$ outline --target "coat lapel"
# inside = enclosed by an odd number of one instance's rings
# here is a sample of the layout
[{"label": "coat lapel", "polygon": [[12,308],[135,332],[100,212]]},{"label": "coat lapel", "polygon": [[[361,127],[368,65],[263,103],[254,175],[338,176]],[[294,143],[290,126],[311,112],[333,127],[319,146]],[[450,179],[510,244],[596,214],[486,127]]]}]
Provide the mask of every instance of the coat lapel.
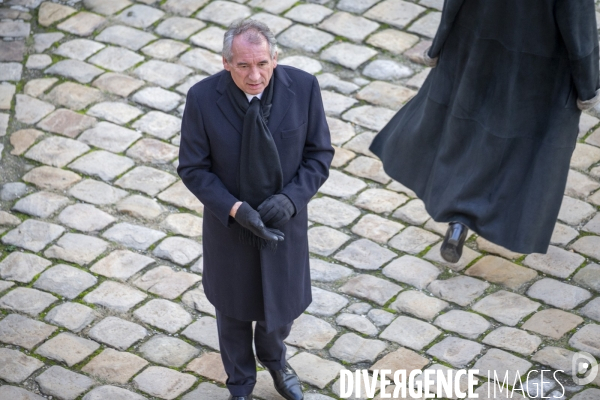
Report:
[{"label": "coat lapel", "polygon": [[287,113],[295,97],[295,93],[290,88],[292,82],[289,76],[285,71],[284,68],[279,67],[274,69],[274,73],[272,79],[277,79],[274,89],[273,100],[273,105],[268,125],[270,132],[274,135]]},{"label": "coat lapel", "polygon": [[226,90],[227,86],[232,80],[230,73],[224,70],[217,87],[217,91],[222,95],[217,101],[217,105],[231,124],[240,135],[242,134],[243,121],[238,115],[233,106],[227,94]]}]

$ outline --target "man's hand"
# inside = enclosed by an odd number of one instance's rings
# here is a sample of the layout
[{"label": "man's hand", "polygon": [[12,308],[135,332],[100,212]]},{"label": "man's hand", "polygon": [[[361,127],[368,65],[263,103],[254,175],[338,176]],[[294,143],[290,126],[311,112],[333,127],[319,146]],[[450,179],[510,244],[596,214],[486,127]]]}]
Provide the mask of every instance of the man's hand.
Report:
[{"label": "man's hand", "polygon": [[287,223],[295,212],[295,208],[293,204],[287,196],[283,194],[276,194],[266,199],[257,209],[263,222],[269,227],[280,228]]},{"label": "man's hand", "polygon": [[235,215],[235,220],[243,227],[247,229],[257,236],[269,241],[284,241],[284,234],[280,231],[276,229],[267,228],[261,219],[260,214],[244,201],[239,207]]}]

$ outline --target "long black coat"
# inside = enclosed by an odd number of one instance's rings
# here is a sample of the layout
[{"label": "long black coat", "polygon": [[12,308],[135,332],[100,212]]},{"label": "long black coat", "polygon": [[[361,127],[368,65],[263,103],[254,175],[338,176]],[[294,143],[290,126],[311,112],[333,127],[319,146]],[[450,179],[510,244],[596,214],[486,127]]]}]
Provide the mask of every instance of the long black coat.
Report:
[{"label": "long black coat", "polygon": [[459,221],[490,241],[521,253],[546,252],[561,204],[571,156],[576,142],[580,113],[575,99],[591,100],[599,87],[598,38],[593,0],[446,0],[439,28],[428,55],[439,59],[418,94],[402,108],[374,140],[371,150],[381,158],[388,174],[416,192],[435,221],[443,222]]},{"label": "long black coat", "polygon": [[284,186],[282,192],[295,204],[296,214],[282,229],[286,238],[275,251],[268,249],[260,250],[241,242],[239,236],[241,227],[228,214],[238,199],[238,189],[242,120],[235,111],[226,93],[227,84],[231,81],[230,72],[223,71],[201,81],[189,89],[182,125],[178,172],[186,186],[205,206],[203,222],[203,283],[206,295],[212,304],[225,315],[242,320],[265,320],[269,330],[290,322],[302,313],[311,302],[311,292],[307,232],[307,203],[327,178],[333,154],[319,87],[315,77],[295,68],[279,65],[274,71],[275,82],[271,113],[268,124],[280,156]]}]

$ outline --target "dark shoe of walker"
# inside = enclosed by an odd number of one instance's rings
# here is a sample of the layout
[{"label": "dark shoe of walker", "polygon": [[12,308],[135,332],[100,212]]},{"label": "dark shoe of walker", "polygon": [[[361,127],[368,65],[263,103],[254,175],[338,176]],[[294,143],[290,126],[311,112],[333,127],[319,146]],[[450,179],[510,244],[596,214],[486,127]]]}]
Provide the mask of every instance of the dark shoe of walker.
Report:
[{"label": "dark shoe of walker", "polygon": [[281,370],[272,370],[265,367],[269,372],[273,379],[275,388],[278,393],[287,400],[303,400],[304,398],[300,382],[298,377],[294,370],[286,363],[285,368]]},{"label": "dark shoe of walker", "polygon": [[234,396],[230,395],[228,400],[253,400],[253,396],[250,394],[251,395],[243,396]]},{"label": "dark shoe of walker", "polygon": [[463,246],[467,236],[468,228],[464,225],[457,222],[449,224],[445,237],[440,249],[440,252],[443,259],[450,263],[457,263],[460,259],[462,255]]}]

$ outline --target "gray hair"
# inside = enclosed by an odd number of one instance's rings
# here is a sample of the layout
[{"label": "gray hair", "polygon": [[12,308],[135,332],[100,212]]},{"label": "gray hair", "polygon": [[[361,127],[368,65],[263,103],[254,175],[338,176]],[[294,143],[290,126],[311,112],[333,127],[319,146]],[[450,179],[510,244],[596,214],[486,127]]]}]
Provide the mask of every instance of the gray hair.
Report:
[{"label": "gray hair", "polygon": [[233,43],[233,39],[237,36],[244,34],[246,39],[253,44],[261,44],[265,40],[268,42],[271,59],[273,59],[277,52],[277,40],[267,25],[259,21],[251,19],[241,19],[233,22],[224,35],[222,55],[229,64],[233,57],[232,47]]}]

